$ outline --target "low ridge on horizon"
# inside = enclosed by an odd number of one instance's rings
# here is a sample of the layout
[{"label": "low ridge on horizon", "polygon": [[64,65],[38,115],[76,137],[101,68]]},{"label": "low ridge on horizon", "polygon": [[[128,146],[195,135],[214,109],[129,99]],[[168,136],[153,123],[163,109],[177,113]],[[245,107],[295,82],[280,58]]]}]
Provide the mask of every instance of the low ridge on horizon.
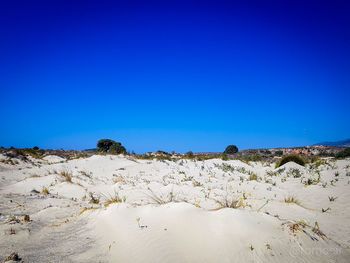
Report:
[{"label": "low ridge on horizon", "polygon": [[333,146],[346,147],[350,147],[350,138],[348,139],[346,139],[338,141],[332,141],[322,142],[312,145],[315,146],[319,145],[322,146]]}]

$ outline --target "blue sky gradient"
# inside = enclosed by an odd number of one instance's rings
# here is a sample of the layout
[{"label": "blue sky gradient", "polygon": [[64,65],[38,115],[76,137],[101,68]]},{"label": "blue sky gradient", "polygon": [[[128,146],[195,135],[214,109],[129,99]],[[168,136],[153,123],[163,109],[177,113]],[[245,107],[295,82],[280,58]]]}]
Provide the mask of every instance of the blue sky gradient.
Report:
[{"label": "blue sky gradient", "polygon": [[110,138],[121,142],[128,149],[139,153],[161,149],[180,152],[223,151],[227,144],[236,144],[240,149],[308,145],[321,141],[329,141],[349,138],[350,120],[350,1],[131,1],[9,1],[0,2],[0,51],[1,126],[0,131],[0,146],[78,149],[93,148],[99,138]]}]

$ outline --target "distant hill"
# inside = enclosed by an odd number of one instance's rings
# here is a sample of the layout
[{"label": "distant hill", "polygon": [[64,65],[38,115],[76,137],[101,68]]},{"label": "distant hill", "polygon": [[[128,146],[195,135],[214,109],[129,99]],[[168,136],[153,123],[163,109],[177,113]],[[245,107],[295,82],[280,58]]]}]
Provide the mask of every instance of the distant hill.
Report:
[{"label": "distant hill", "polygon": [[97,149],[98,148],[94,148],[90,149],[81,150],[83,151],[92,153],[96,151]]},{"label": "distant hill", "polygon": [[345,139],[347,140],[343,140],[334,142],[323,142],[315,144],[314,145],[330,146],[337,146],[346,147],[350,147],[350,139]]}]

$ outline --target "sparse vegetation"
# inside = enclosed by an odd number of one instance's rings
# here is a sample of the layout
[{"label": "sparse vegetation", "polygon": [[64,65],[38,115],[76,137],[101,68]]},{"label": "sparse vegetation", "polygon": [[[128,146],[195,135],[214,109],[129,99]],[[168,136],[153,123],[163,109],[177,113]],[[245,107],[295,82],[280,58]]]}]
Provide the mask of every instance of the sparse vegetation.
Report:
[{"label": "sparse vegetation", "polygon": [[65,171],[61,171],[60,174],[64,179],[65,182],[72,183],[72,173],[67,170],[63,170]]},{"label": "sparse vegetation", "polygon": [[298,164],[303,166],[305,165],[305,161],[300,157],[297,155],[289,155],[284,157],[276,164],[276,168],[277,168],[289,162],[294,162]]},{"label": "sparse vegetation", "polygon": [[258,179],[258,178],[257,174],[253,173],[252,172],[249,176],[248,180],[250,181],[254,180],[257,181]]},{"label": "sparse vegetation", "polygon": [[302,175],[299,169],[295,168],[292,168],[288,170],[287,173],[288,176],[292,176],[294,178],[300,178]]},{"label": "sparse vegetation", "polygon": [[225,153],[224,152],[221,156],[221,159],[224,161],[228,161],[229,159],[228,155]]},{"label": "sparse vegetation", "polygon": [[92,177],[92,173],[91,172],[87,172],[82,170],[83,171],[79,171],[80,174],[91,179]]},{"label": "sparse vegetation", "polygon": [[26,222],[30,222],[30,216],[26,214],[27,215],[24,215],[23,221]]},{"label": "sparse vegetation", "polygon": [[19,164],[19,161],[18,160],[8,159],[4,159],[0,160],[0,162],[5,163],[3,164],[15,165]]},{"label": "sparse vegetation", "polygon": [[237,200],[234,199],[230,200],[230,199],[226,197],[225,199],[221,201],[217,200],[216,201],[220,206],[220,208],[231,208],[236,209],[242,206],[243,205],[241,201],[242,200],[237,199]]},{"label": "sparse vegetation", "polygon": [[275,153],[276,156],[282,156],[283,155],[283,151],[279,150],[278,149]]},{"label": "sparse vegetation", "polygon": [[300,200],[298,200],[293,196],[289,197],[288,197],[284,199],[284,202],[287,203],[293,203],[300,206],[301,205],[299,201]]},{"label": "sparse vegetation", "polygon": [[314,179],[310,178],[308,178],[304,183],[306,186],[318,183],[318,181]]},{"label": "sparse vegetation", "polygon": [[41,193],[45,195],[49,194],[49,189],[47,187],[43,186],[41,192]]},{"label": "sparse vegetation", "polygon": [[334,202],[337,198],[337,197],[330,196],[328,197],[330,202]]},{"label": "sparse vegetation", "polygon": [[90,192],[89,193],[90,199],[89,203],[95,204],[99,204],[100,200],[99,197],[95,196],[94,193]]},{"label": "sparse vegetation", "polygon": [[[146,193],[147,197],[149,197],[153,203],[157,204],[162,205],[172,202],[177,202],[179,201],[177,197],[175,196],[173,192],[169,192],[169,193],[165,195],[163,194],[157,194],[152,190],[149,187],[148,189],[149,193]],[[185,201],[184,199],[180,201]]]},{"label": "sparse vegetation", "polygon": [[194,155],[192,151],[187,152],[185,155],[187,158],[194,158]]},{"label": "sparse vegetation", "polygon": [[349,147],[345,149],[336,154],[336,158],[340,159],[350,157],[350,147]]},{"label": "sparse vegetation", "polygon": [[106,196],[105,197],[106,200],[104,205],[106,206],[104,207],[108,207],[110,204],[117,203],[125,202],[126,201],[126,197],[120,198],[118,193],[116,192],[114,192],[114,195],[110,195]]},{"label": "sparse vegetation", "polygon": [[23,259],[21,258],[20,258],[17,252],[13,252],[7,257],[6,261],[20,261]]}]

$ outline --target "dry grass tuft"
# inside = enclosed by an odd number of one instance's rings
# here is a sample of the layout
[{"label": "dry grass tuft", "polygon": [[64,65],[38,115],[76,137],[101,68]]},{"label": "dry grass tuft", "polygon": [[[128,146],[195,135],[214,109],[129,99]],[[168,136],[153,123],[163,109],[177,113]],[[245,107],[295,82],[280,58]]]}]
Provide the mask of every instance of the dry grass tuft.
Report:
[{"label": "dry grass tuft", "polygon": [[253,173],[251,173],[248,179],[249,181],[253,181],[253,180],[257,181],[258,179],[257,175]]},{"label": "dry grass tuft", "polygon": [[284,202],[287,203],[292,203],[296,204],[300,206],[301,204],[299,200],[298,200],[293,196],[289,197],[288,197],[284,199]]},{"label": "dry grass tuft", "polygon": [[27,178],[37,178],[42,177],[40,175],[36,174],[32,174]]},{"label": "dry grass tuft", "polygon": [[107,207],[112,204],[115,203],[119,203],[124,202],[126,201],[126,197],[124,195],[123,199],[118,196],[120,195],[116,192],[114,192],[114,195],[104,196],[106,200],[104,205],[106,206],[104,207]]},{"label": "dry grass tuft", "polygon": [[114,175],[116,178],[113,180],[115,184],[121,182],[121,183],[125,183],[126,182],[124,177],[122,176]]},{"label": "dry grass tuft", "polygon": [[216,209],[213,210],[217,210],[225,208],[231,208],[236,209],[241,207],[250,206],[248,205],[243,203],[244,198],[246,198],[245,195],[241,198],[230,198],[227,194],[224,199],[222,201],[218,200],[214,200],[219,204],[219,207]]},{"label": "dry grass tuft", "polygon": [[27,215],[24,215],[23,221],[26,222],[30,222],[30,216],[26,214]]},{"label": "dry grass tuft", "polygon": [[47,187],[43,186],[42,189],[41,193],[45,195],[49,194],[49,191]]},{"label": "dry grass tuft", "polygon": [[163,205],[172,202],[181,202],[179,201],[188,202],[185,200],[181,200],[177,199],[173,192],[169,192],[166,196],[159,194],[161,195],[157,195],[154,191],[149,188],[148,187],[149,193],[146,193],[146,194],[153,202],[154,203],[161,205]]},{"label": "dry grass tuft", "polygon": [[85,207],[79,214],[79,216],[83,214],[85,212],[89,210],[96,210],[99,208],[95,207],[87,208]]},{"label": "dry grass tuft", "polygon": [[69,182],[67,183],[72,183],[72,173],[66,170],[65,171],[61,171],[60,174],[64,179],[64,181]]}]

